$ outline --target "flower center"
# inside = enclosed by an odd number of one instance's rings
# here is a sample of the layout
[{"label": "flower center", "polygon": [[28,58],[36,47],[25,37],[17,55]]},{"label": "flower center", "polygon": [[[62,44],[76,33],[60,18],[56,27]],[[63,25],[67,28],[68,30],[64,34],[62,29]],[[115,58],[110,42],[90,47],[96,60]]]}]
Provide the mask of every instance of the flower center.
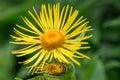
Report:
[{"label": "flower center", "polygon": [[61,47],[63,42],[65,41],[63,40],[65,40],[63,35],[59,32],[55,31],[51,31],[49,32],[45,32],[42,37],[41,40],[41,44],[44,49],[55,49]]}]

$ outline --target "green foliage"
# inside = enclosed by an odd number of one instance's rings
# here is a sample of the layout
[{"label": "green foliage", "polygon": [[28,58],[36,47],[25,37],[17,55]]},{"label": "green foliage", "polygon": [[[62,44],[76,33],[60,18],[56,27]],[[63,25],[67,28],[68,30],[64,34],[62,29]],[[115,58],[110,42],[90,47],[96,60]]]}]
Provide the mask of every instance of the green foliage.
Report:
[{"label": "green foliage", "polygon": [[15,80],[24,80],[18,77],[15,77]]},{"label": "green foliage", "polygon": [[[47,4],[48,3],[55,4],[53,3],[60,2],[62,7],[67,4],[73,5],[74,9],[79,9],[79,16],[83,16],[87,17],[90,22],[90,25],[93,26],[93,31],[88,34],[93,34],[93,37],[89,40],[91,47],[92,48],[87,51],[89,52],[84,52],[91,57],[91,60],[86,60],[80,59],[81,65],[82,66],[69,66],[68,69],[68,73],[61,78],[50,78],[49,80],[98,80],[119,80],[120,68],[120,19],[120,0],[71,0],[12,0],[14,1],[6,0],[1,0],[0,3],[0,80],[23,80],[30,76],[31,75],[28,75],[26,67],[23,65],[17,64],[18,61],[24,61],[20,58],[17,58],[13,55],[11,53],[12,50],[21,46],[15,46],[10,44],[9,42],[11,39],[10,34],[14,34],[12,28],[15,27],[15,24],[23,24],[22,19],[21,21],[20,16],[29,16],[26,14],[27,10],[31,10],[33,5],[39,12],[41,4],[43,3]],[[27,80],[39,80],[45,78],[42,76],[34,76]],[[85,35],[85,33],[80,35],[80,37]]]}]

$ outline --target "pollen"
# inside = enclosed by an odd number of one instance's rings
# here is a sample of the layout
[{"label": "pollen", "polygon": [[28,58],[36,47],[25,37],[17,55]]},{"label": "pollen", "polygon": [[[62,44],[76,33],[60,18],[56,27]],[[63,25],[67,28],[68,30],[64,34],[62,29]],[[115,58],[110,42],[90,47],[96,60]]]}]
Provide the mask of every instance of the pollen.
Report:
[{"label": "pollen", "polygon": [[41,38],[41,44],[44,49],[49,49],[47,50],[55,49],[61,47],[65,40],[64,36],[59,32],[57,31],[48,31],[50,32],[45,32]]},{"label": "pollen", "polygon": [[66,71],[66,65],[63,63],[56,62],[54,63],[50,65],[48,65],[50,66],[46,68],[47,74],[59,76],[65,73]]}]

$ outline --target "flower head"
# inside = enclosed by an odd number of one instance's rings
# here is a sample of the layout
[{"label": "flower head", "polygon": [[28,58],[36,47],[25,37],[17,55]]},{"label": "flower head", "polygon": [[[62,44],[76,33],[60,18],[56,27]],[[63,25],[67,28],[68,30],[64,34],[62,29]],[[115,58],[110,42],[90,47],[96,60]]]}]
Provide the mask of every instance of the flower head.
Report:
[{"label": "flower head", "polygon": [[[19,50],[15,50],[11,52],[17,56],[17,57],[21,57],[27,55],[34,54],[30,58],[20,63],[26,64],[30,63],[34,61],[34,63],[31,67],[31,69],[35,67],[40,65],[41,63],[50,62],[54,59],[58,60],[60,63],[63,62],[67,64],[71,63],[70,62],[70,60],[76,64],[79,65],[81,64],[74,58],[85,58],[89,59],[89,57],[79,52],[79,51],[77,50],[90,48],[90,46],[82,46],[87,44],[89,43],[83,40],[85,40],[91,37],[92,35],[85,36],[85,33],[88,31],[92,30],[91,27],[92,26],[87,26],[88,22],[87,20],[86,22],[86,17],[84,20],[83,16],[79,17],[78,16],[79,11],[78,10],[74,10],[73,12],[73,7],[68,6],[70,5],[64,6],[61,10],[60,7],[60,3],[59,3],[52,5],[48,4],[48,6],[47,6],[43,4],[39,13],[38,14],[34,7],[33,10],[34,10],[34,14],[30,11],[28,11],[28,12],[33,19],[36,24],[36,25],[27,18],[26,17],[22,17],[23,20],[27,26],[28,27],[23,27],[19,25],[15,25],[18,27],[14,28],[14,32],[18,35],[12,35],[10,36],[16,40],[10,43],[16,44],[20,44],[25,45],[27,46]],[[22,30],[19,30],[20,29]]]}]

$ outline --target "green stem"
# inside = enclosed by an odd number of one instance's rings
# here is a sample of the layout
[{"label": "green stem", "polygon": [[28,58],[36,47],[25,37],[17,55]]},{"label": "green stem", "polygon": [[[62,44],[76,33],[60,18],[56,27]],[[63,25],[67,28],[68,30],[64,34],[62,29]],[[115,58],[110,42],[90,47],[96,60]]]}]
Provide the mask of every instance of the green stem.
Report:
[{"label": "green stem", "polygon": [[42,80],[63,80],[61,75],[61,77],[55,77],[57,76],[53,77],[55,76],[49,76],[51,75],[44,74],[43,78],[44,77]]}]

